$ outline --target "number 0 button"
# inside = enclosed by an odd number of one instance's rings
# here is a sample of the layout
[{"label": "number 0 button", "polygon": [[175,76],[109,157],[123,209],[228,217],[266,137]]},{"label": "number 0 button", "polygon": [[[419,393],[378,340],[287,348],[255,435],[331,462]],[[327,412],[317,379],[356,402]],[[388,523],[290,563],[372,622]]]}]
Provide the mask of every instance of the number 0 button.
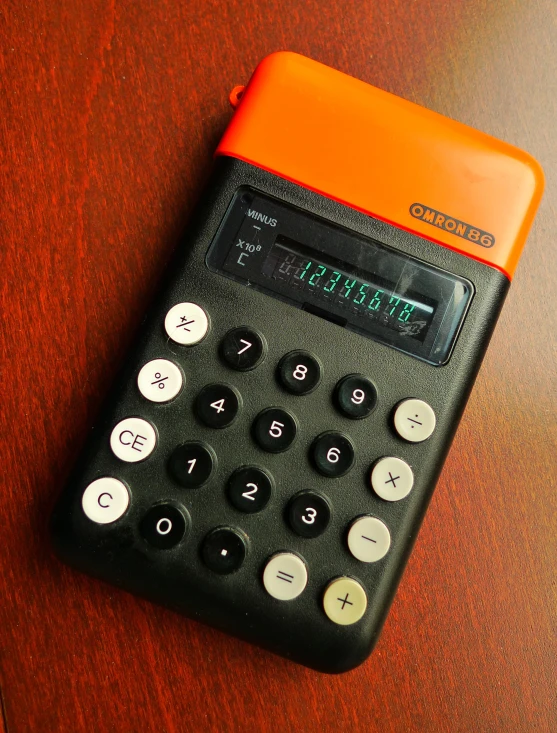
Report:
[{"label": "number 0 button", "polygon": [[199,442],[189,442],[178,446],[171,455],[168,464],[168,470],[177,483],[185,488],[197,488],[206,482],[210,476],[216,461],[214,453],[210,447]]},{"label": "number 0 button", "polygon": [[254,438],[260,447],[267,452],[275,453],[279,453],[288,449],[294,441],[297,430],[296,419],[288,412],[279,408],[268,408],[260,413],[254,421],[252,429]]},{"label": "number 0 button", "polygon": [[291,501],[288,508],[288,516],[290,524],[294,532],[299,535],[306,538],[314,538],[322,534],[326,529],[329,523],[330,517],[330,508],[328,503],[325,498],[315,493],[309,492],[304,492],[294,497]]},{"label": "number 0 button", "polygon": [[179,509],[172,505],[168,504],[159,504],[151,508],[144,516],[140,523],[140,531],[145,540],[158,549],[169,549],[177,545],[184,536],[186,528],[186,521],[184,515]]},{"label": "number 0 button", "polygon": [[354,449],[352,443],[348,437],[336,432],[328,432],[322,434],[316,438],[311,448],[311,452],[316,469],[323,475],[328,477],[335,478],[346,474],[351,468],[354,462]]},{"label": "number 0 button", "polygon": [[308,353],[303,351],[294,351],[285,355],[281,360],[278,366],[278,377],[283,386],[290,392],[296,395],[302,395],[307,394],[315,389],[318,385],[321,379],[321,367],[319,362],[315,357]]},{"label": "number 0 button", "polygon": [[262,335],[252,329],[245,327],[238,327],[228,332],[224,337],[221,343],[220,351],[222,358],[230,368],[240,371],[249,371],[259,365],[263,359],[265,350],[265,342]]},{"label": "number 0 button", "polygon": [[247,513],[256,513],[265,508],[271,496],[273,487],[273,483],[269,474],[261,469],[251,466],[246,466],[238,469],[231,476],[228,483],[228,496],[232,504],[240,511]]},{"label": "number 0 button", "polygon": [[206,425],[213,428],[225,428],[232,424],[238,414],[241,402],[241,398],[238,392],[234,388],[227,385],[219,384],[212,384],[203,388],[198,395],[195,402],[195,412],[199,419]]}]

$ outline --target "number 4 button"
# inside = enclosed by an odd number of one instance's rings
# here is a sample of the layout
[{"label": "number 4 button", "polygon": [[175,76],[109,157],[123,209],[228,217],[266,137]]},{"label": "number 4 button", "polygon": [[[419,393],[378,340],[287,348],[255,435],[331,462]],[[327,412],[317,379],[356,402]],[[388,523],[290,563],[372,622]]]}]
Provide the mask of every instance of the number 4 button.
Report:
[{"label": "number 4 button", "polygon": [[240,395],[236,389],[230,386],[221,384],[212,384],[205,387],[201,390],[196,399],[194,408],[197,416],[206,426],[213,428],[225,428],[232,424],[238,414],[241,404],[241,399]]}]

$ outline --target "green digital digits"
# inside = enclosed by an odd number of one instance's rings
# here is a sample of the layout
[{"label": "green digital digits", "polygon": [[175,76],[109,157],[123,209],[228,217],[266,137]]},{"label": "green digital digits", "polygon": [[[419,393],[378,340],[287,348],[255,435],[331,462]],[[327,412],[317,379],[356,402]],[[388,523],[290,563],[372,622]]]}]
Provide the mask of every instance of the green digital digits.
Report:
[{"label": "green digital digits", "polygon": [[376,291],[369,304],[368,305],[368,309],[374,310],[374,311],[378,310],[381,304],[381,298],[384,293],[384,290],[376,290]]},{"label": "green digital digits", "polygon": [[[394,312],[398,306],[400,302],[400,298],[393,296],[392,295],[389,301],[389,306],[392,305],[392,307],[389,311],[389,315],[393,315]],[[394,306],[393,304],[394,301]]]},{"label": "green digital digits", "polygon": [[360,286],[358,294],[354,300],[352,301],[356,304],[362,304],[366,296],[367,292],[367,290],[370,286],[370,285],[366,283],[362,283]]},{"label": "green digital digits", "polygon": [[322,265],[319,265],[316,270],[310,278],[308,284],[308,285],[312,287],[316,285],[316,281],[314,280],[318,279],[326,272],[327,268]]},{"label": "green digital digits", "polygon": [[339,271],[333,271],[333,274],[329,281],[329,284],[322,289],[328,293],[332,293],[342,275]]},{"label": "green digital digits", "polygon": [[344,284],[345,289],[346,287],[346,292],[344,296],[346,298],[348,298],[352,289],[353,289],[356,283],[355,279],[351,281],[347,278]]},{"label": "green digital digits", "polygon": [[310,268],[312,264],[312,261],[308,261],[308,262],[300,276],[300,280],[303,280],[307,272]]},{"label": "green digital digits", "polygon": [[411,314],[414,310],[416,306],[407,302],[404,306],[398,317],[398,320],[405,323],[407,322]]}]

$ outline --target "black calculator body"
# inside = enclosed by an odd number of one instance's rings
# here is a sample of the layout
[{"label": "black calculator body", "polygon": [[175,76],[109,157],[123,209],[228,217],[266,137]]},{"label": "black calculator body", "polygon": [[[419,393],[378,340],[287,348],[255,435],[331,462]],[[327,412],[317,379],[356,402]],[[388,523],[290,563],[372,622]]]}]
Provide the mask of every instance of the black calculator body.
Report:
[{"label": "black calculator body", "polygon": [[[313,188],[221,149],[212,175],[161,290],[139,330],[139,334],[52,518],[55,549],[64,561],[87,573],[322,672],[344,672],[366,660],[377,638],[437,480],[509,286],[509,272],[438,241],[440,232],[424,218],[428,206],[417,196],[404,204],[417,225],[433,228],[431,238],[392,223]],[[275,77],[299,79],[300,69],[331,75],[339,88],[347,77],[294,54],[278,54],[261,63],[258,83],[269,86]],[[523,205],[523,219],[533,215],[541,183]],[[476,231],[498,240],[492,226],[479,220]],[[236,114],[249,102],[250,84]],[[482,259],[491,248],[477,244]],[[385,94],[356,81],[374,95]],[[446,213],[465,223],[458,211]],[[519,159],[521,175],[529,167]]]}]

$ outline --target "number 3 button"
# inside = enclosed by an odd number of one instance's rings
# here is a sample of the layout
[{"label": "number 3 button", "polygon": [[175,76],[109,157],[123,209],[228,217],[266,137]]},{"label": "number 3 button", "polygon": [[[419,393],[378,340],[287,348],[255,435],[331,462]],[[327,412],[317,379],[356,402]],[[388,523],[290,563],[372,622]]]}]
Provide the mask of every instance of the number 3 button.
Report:
[{"label": "number 3 button", "polygon": [[262,449],[268,452],[275,453],[279,453],[288,449],[294,441],[296,435],[297,429],[296,421],[293,415],[285,410],[278,408],[269,408],[262,411],[256,418],[253,424],[253,437]]},{"label": "number 3 button", "polygon": [[290,503],[288,509],[288,516],[290,524],[294,532],[299,535],[306,538],[314,538],[322,534],[327,528],[331,514],[329,505],[325,498],[315,493],[309,492],[302,492],[293,498]]},{"label": "number 3 button", "polygon": [[207,426],[213,428],[225,428],[232,424],[236,417],[239,411],[241,403],[241,398],[238,392],[232,387],[221,384],[214,384],[205,386],[198,395],[195,404],[195,411],[198,418]]}]

